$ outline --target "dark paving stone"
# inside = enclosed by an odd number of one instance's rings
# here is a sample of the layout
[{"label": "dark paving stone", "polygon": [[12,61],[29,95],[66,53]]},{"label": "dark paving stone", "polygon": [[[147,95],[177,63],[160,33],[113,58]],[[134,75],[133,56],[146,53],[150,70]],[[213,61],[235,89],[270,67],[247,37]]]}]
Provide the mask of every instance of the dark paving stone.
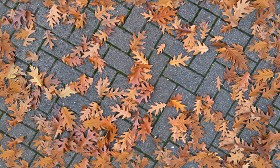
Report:
[{"label": "dark paving stone", "polygon": [[145,12],[146,11],[142,8],[140,7],[136,7],[136,5],[132,10],[130,14],[126,20],[124,25],[122,26],[129,31],[134,33],[138,33],[142,28],[145,24],[146,23],[146,19],[144,19],[144,17],[140,14]]},{"label": "dark paving stone", "polygon": [[222,15],[222,11],[220,10],[219,5],[214,5],[209,1],[201,1],[203,2],[199,4],[199,6],[205,8],[209,10],[216,15],[218,15],[220,17],[224,16]]},{"label": "dark paving stone", "polygon": [[12,127],[12,129],[6,132],[12,137],[17,138],[18,138],[22,136],[24,136],[25,139],[24,139],[23,143],[27,145],[29,144],[35,135],[35,132],[26,126],[20,123],[15,126],[17,127]]},{"label": "dark paving stone", "polygon": [[[144,53],[146,57],[148,57],[151,51],[155,51],[156,49],[157,46],[155,46],[157,41],[158,41],[162,33],[157,27],[149,23],[147,24],[146,25],[144,30],[146,31],[146,38],[144,39],[145,45],[144,43],[145,50],[142,52]],[[157,52],[154,52],[154,53],[155,54]]]},{"label": "dark paving stone", "polygon": [[201,22],[207,22],[210,28],[211,26],[212,28],[212,24],[213,25],[216,18],[216,16],[210,13],[203,9],[201,10],[200,11],[198,15],[195,19],[194,23],[195,25],[199,25]]},{"label": "dark paving stone", "polygon": [[239,30],[235,28],[231,29],[231,31],[230,32],[222,33],[220,31],[223,25],[226,25],[225,22],[220,19],[218,19],[218,20],[213,28],[210,33],[211,34],[215,36],[224,36],[223,42],[224,41],[230,45],[234,44],[238,44],[244,47],[247,43],[250,38],[250,37],[245,34]]},{"label": "dark paving stone", "polygon": [[153,87],[155,87],[151,97],[148,102],[149,103],[144,103],[144,108],[148,109],[152,103],[153,104],[155,102],[161,102],[166,103],[173,92],[176,86],[173,82],[169,81],[165,78],[161,77],[160,79],[159,77],[158,83]]},{"label": "dark paving stone", "polygon": [[85,98],[86,97],[79,95],[81,94],[72,94],[71,96],[64,98],[60,98],[57,103],[62,106],[64,106],[77,113],[79,113],[81,111],[82,107],[90,104],[90,101]]},{"label": "dark paving stone", "polygon": [[197,89],[198,86],[202,79],[203,78],[199,75],[188,69],[184,67],[176,67],[169,65],[168,65],[163,74],[165,76],[178,83],[187,89],[193,92]]},{"label": "dark paving stone", "polygon": [[23,152],[23,153],[21,157],[21,158],[29,163],[30,163],[36,154],[30,149],[27,147],[20,144],[18,146],[19,150],[20,148]]},{"label": "dark paving stone", "polygon": [[82,37],[83,35],[87,37],[88,37],[89,40],[92,36],[94,32],[94,31],[97,27],[99,22],[95,16],[94,17],[94,13],[87,9],[85,11],[87,17],[86,19],[86,23],[83,28],[76,29],[73,31],[68,39],[70,42],[76,45],[79,45],[81,43]]},{"label": "dark paving stone", "polygon": [[105,60],[107,64],[122,72],[126,74],[129,74],[130,72],[130,70],[133,65],[133,59],[124,53],[115,48],[111,47],[108,52],[106,56],[105,55]]},{"label": "dark paving stone", "polygon": [[39,51],[38,55],[39,57],[38,61],[32,62],[32,66],[38,67],[40,72],[42,72],[49,71],[51,67],[55,61],[55,58],[47,53],[42,51]]},{"label": "dark paving stone", "polygon": [[49,9],[45,8],[46,7],[41,7],[36,14],[35,18],[36,18],[35,22],[41,26],[43,26],[45,28],[50,30],[55,34],[63,38],[67,38],[70,35],[73,25],[67,24],[62,24],[62,22],[59,23],[54,25],[53,29],[49,26],[49,22],[47,22],[46,16],[48,15]]},{"label": "dark paving stone", "polygon": [[278,96],[277,96],[273,104],[280,109],[280,97]]},{"label": "dark paving stone", "polygon": [[131,38],[132,38],[132,35],[125,31],[117,27],[113,30],[115,30],[110,36],[108,39],[109,42],[116,46],[120,49],[125,52],[128,52],[130,48],[129,46]]},{"label": "dark paving stone", "polygon": [[233,99],[232,101],[231,96],[229,92],[223,89],[221,89],[219,93],[217,95],[214,101],[215,101],[214,105],[213,106],[213,110],[221,112],[225,115],[227,113],[231,106],[233,102]]},{"label": "dark paving stone", "polygon": [[99,98],[95,87],[100,78],[105,79],[107,76],[110,82],[113,80],[113,79],[116,73],[116,71],[111,68],[107,66],[106,66],[103,71],[102,74],[98,73],[98,72],[94,75],[93,79],[94,79],[93,83],[90,87],[88,91],[85,95],[86,97],[92,101],[100,101],[100,98]]},{"label": "dark paving stone", "polygon": [[10,9],[6,7],[2,4],[0,4],[0,18],[2,18],[2,17],[7,15],[9,10]]},{"label": "dark paving stone", "polygon": [[77,71],[71,67],[59,61],[57,61],[54,65],[51,71],[51,73],[54,73],[56,78],[58,78],[61,82],[65,84],[69,84],[72,81],[76,81],[80,76],[81,75],[80,72]]},{"label": "dark paving stone", "polygon": [[128,84],[128,78],[125,76],[119,73],[118,73],[115,78],[113,83],[112,86],[115,90],[117,88],[124,89],[128,89],[132,87],[130,86],[132,85]]},{"label": "dark paving stone", "polygon": [[203,130],[205,131],[204,135],[200,140],[200,141],[205,143],[207,147],[211,147],[210,146],[215,137],[215,135],[218,133],[215,131],[214,124],[215,123],[207,122],[202,121],[201,124],[203,126]]},{"label": "dark paving stone", "polygon": [[173,118],[178,115],[178,113],[175,108],[171,108],[167,107],[168,108],[165,108],[160,117],[158,121],[154,127],[152,131],[152,134],[158,137],[163,141],[167,141],[167,139],[171,134],[171,130],[170,132],[171,125],[169,123],[169,117]]},{"label": "dark paving stone", "polygon": [[74,47],[68,43],[64,41],[60,38],[56,36],[54,36],[58,39],[54,41],[53,40],[54,46],[51,50],[50,48],[47,44],[47,46],[45,46],[44,45],[40,48],[47,52],[51,54],[59,59],[63,58],[62,57],[71,53],[71,51]]},{"label": "dark paving stone", "polygon": [[183,43],[177,40],[173,37],[170,35],[165,33],[159,42],[159,46],[161,44],[165,44],[165,46],[164,53],[165,53],[172,57],[175,56],[177,56],[182,53],[183,55],[187,55],[190,56],[185,50],[183,47]]},{"label": "dark paving stone", "polygon": [[210,39],[212,38],[208,37],[207,38],[205,44],[208,46],[209,50],[205,53],[202,55],[197,55],[193,57],[195,57],[193,61],[191,62],[190,67],[191,68],[197,72],[198,72],[203,75],[207,74],[206,73],[209,69],[212,63],[216,57],[217,56],[217,52],[216,52],[214,47],[211,44]]},{"label": "dark paving stone", "polygon": [[239,21],[238,28],[239,28],[244,31],[251,34],[252,32],[251,26],[252,26],[256,19],[256,11],[255,11],[251,12],[251,13],[247,15]]},{"label": "dark paving stone", "polygon": [[240,135],[240,138],[245,141],[245,142],[250,144],[252,140],[253,135],[254,136],[256,136],[259,134],[255,131],[253,131],[249,129],[245,128]]},{"label": "dark paving stone", "polygon": [[157,149],[156,146],[156,145],[152,137],[151,136],[147,136],[147,138],[145,142],[144,143],[141,141],[137,142],[137,143],[136,147],[140,149],[141,149],[141,151],[155,159],[154,151]]},{"label": "dark paving stone", "polygon": [[209,72],[205,78],[204,79],[202,83],[199,88],[197,93],[200,95],[205,95],[209,94],[212,98],[216,93],[217,92],[216,83],[216,78],[219,76],[222,81],[223,79],[224,67],[219,64],[215,63],[214,64],[213,63]]},{"label": "dark paving stone", "polygon": [[10,117],[5,113],[0,112],[2,113],[2,117],[0,119],[1,123],[0,121],[0,130],[6,133],[8,131],[8,127],[9,129],[10,127],[7,121],[12,119],[10,118],[12,117]]},{"label": "dark paving stone", "polygon": [[169,62],[169,58],[167,57],[163,54],[158,55],[157,56],[154,52],[149,59],[149,64],[153,65],[152,66],[151,69],[152,79],[149,81],[153,84],[155,84],[155,83],[158,79],[164,68],[168,63]]},{"label": "dark paving stone", "polygon": [[[28,51],[37,52],[37,51],[40,46],[41,45],[44,32],[44,30],[39,27],[36,27],[35,30],[35,32],[30,35],[31,38],[35,38],[36,39],[27,46],[23,46],[24,40],[19,40],[15,38],[15,34],[14,33],[11,39],[12,43],[16,45],[17,46],[16,51],[16,57],[27,62],[31,62],[26,60],[26,52]],[[16,33],[18,32],[17,30]]]},{"label": "dark paving stone", "polygon": [[180,6],[178,14],[184,18],[185,19],[189,21],[189,22],[193,20],[199,10],[199,8],[197,6],[190,2],[186,1],[184,5]]},{"label": "dark paving stone", "polygon": [[186,105],[188,110],[192,110],[194,108],[194,104],[195,102],[196,96],[191,93],[188,91],[179,86],[175,89],[175,90],[172,96],[174,96],[178,94],[182,94],[183,98],[182,100],[182,104]]}]

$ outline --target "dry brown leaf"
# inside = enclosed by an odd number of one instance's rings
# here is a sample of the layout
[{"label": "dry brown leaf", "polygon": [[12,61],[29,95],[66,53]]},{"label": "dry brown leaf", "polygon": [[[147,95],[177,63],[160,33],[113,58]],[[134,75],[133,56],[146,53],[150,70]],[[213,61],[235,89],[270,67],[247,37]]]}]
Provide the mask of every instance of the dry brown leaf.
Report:
[{"label": "dry brown leaf", "polygon": [[165,44],[164,43],[160,45],[159,45],[157,49],[157,55],[161,54],[164,50],[165,48]]},{"label": "dry brown leaf", "polygon": [[191,58],[187,56],[182,57],[182,53],[180,54],[179,54],[177,58],[175,56],[174,58],[170,60],[169,64],[173,66],[178,66],[183,65],[181,66],[186,66],[188,65],[184,62],[187,61]]},{"label": "dry brown leaf", "polygon": [[27,51],[26,54],[26,60],[34,62],[34,61],[38,61],[39,57],[37,54],[31,51]]}]

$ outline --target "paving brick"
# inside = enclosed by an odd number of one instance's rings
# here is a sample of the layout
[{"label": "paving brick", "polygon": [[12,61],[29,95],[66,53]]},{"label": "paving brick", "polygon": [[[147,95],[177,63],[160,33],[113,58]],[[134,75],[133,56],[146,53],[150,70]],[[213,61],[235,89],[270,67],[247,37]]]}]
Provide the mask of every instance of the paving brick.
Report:
[{"label": "paving brick", "polygon": [[55,58],[50,55],[47,53],[41,50],[41,51],[38,52],[39,60],[34,62],[32,62],[32,66],[38,67],[40,72],[42,72],[49,71],[51,67],[55,61]]},{"label": "paving brick", "polygon": [[183,98],[182,100],[182,104],[186,105],[188,110],[192,110],[194,108],[194,104],[195,102],[196,96],[191,93],[188,91],[179,86],[175,89],[175,90],[172,96],[175,96],[177,94],[182,94]]},{"label": "paving brick", "polygon": [[198,25],[202,22],[207,22],[210,28],[211,26],[212,28],[213,23],[214,24],[216,17],[216,16],[210,13],[203,9],[201,10],[200,11],[198,15],[195,19],[194,24],[197,25]]},{"label": "paving brick", "polygon": [[12,119],[10,118],[12,117],[10,117],[5,113],[1,115],[3,116],[0,118],[0,130],[6,133],[8,131],[8,127],[9,129],[10,127],[7,121]]},{"label": "paving brick", "polygon": [[60,98],[57,103],[62,106],[64,106],[68,108],[77,113],[79,113],[81,111],[82,107],[90,104],[90,101],[85,98],[86,97],[79,95],[81,94],[74,94],[70,96],[65,98]]},{"label": "paving brick", "polygon": [[[147,164],[146,168],[153,168],[155,163],[150,159],[146,157],[145,158],[149,159],[148,160],[148,166]],[[134,150],[134,153],[138,155],[140,155],[141,159],[143,159],[144,158],[144,154],[139,152],[136,150]]]},{"label": "paving brick", "polygon": [[[42,37],[43,37],[44,30],[38,27],[36,27],[34,33],[30,35],[31,38],[35,38],[35,42],[34,40],[30,45],[26,46],[23,46],[24,40],[19,40],[14,37],[16,36],[14,33],[11,39],[12,43],[16,45],[17,46],[16,53],[16,57],[21,59],[27,62],[31,62],[26,60],[26,52],[29,51],[36,52],[38,49],[42,41]],[[17,30],[16,33],[18,32]]]},{"label": "paving brick", "polygon": [[46,16],[48,15],[49,9],[45,8],[46,7],[41,7],[36,14],[35,18],[36,18],[35,22],[41,26],[43,26],[45,28],[50,30],[55,34],[63,38],[67,38],[70,35],[73,25],[67,24],[62,24],[62,22],[59,24],[54,25],[53,29],[52,30],[49,26],[49,22],[47,22]]},{"label": "paving brick", "polygon": [[16,3],[10,0],[7,0],[5,4],[7,7],[11,8],[15,8],[16,7]]},{"label": "paving brick", "polygon": [[158,137],[163,141],[167,141],[167,139],[171,134],[170,127],[172,126],[169,123],[169,119],[167,118],[171,117],[173,118],[178,115],[178,113],[175,108],[165,108],[157,122],[155,126],[153,127],[152,134]]},{"label": "paving brick", "polygon": [[193,20],[199,10],[199,8],[197,6],[190,2],[186,1],[184,5],[180,6],[178,14],[190,22]]},{"label": "paving brick", "polygon": [[69,84],[71,81],[75,81],[79,78],[81,74],[77,71],[71,67],[59,61],[57,61],[54,65],[51,71],[51,73],[54,73],[56,78],[58,78],[61,82],[65,84]]},{"label": "paving brick", "polygon": [[176,67],[169,65],[168,65],[163,74],[170,79],[178,83],[187,89],[193,92],[197,89],[198,86],[202,79],[203,78],[199,75],[188,69],[184,67]]},{"label": "paving brick", "polygon": [[55,96],[54,95],[52,100],[48,100],[45,95],[44,93],[41,97],[40,101],[41,101],[38,108],[44,112],[47,113],[50,111],[53,105],[56,100],[57,97]]},{"label": "paving brick", "polygon": [[214,105],[213,106],[213,110],[221,112],[225,115],[229,110],[233,102],[233,100],[232,100],[229,92],[223,89],[221,89],[219,93],[217,95],[214,101],[215,101]]},{"label": "paving brick", "polygon": [[190,68],[191,68],[197,72],[198,72],[204,76],[210,67],[212,63],[216,57],[217,56],[217,52],[216,52],[214,47],[211,44],[210,39],[212,38],[208,37],[207,38],[205,44],[208,46],[209,50],[205,53],[202,55],[193,56],[195,57],[192,62],[191,61]]},{"label": "paving brick", "polygon": [[261,97],[258,101],[256,105],[258,108],[265,112],[267,112],[268,111],[267,106],[272,104],[273,100],[271,99],[269,100]]},{"label": "paving brick", "polygon": [[275,108],[274,109],[274,115],[270,120],[270,124],[272,125],[276,125],[277,122],[280,118],[280,110]]},{"label": "paving brick", "polygon": [[47,52],[51,54],[59,59],[63,58],[62,57],[71,53],[71,51],[74,47],[68,43],[64,41],[60,38],[56,36],[57,40],[53,41],[54,45],[54,46],[51,50],[50,48],[47,44],[47,46],[45,46],[44,45],[40,48]]},{"label": "paving brick", "polygon": [[251,12],[251,13],[247,15],[239,21],[238,26],[238,28],[250,34],[252,33],[252,31],[251,27],[255,21],[256,19],[256,11],[255,11]]},{"label": "paving brick", "polygon": [[114,122],[116,125],[118,129],[118,135],[120,135],[125,132],[129,130],[127,129],[129,129],[131,125],[127,122],[119,118],[120,119],[118,119]]},{"label": "paving brick", "polygon": [[128,18],[127,18],[123,27],[129,31],[134,33],[138,33],[142,28],[145,24],[146,23],[146,19],[140,14],[146,11],[143,8],[134,6],[132,10]]},{"label": "paving brick", "polygon": [[95,87],[100,78],[105,79],[107,76],[110,82],[111,82],[116,73],[116,71],[111,68],[107,66],[106,65],[102,73],[103,74],[97,73],[95,74],[93,78],[94,79],[93,83],[90,87],[88,91],[85,95],[89,100],[94,101],[98,101],[101,99],[98,96],[97,92]]},{"label": "paving brick", "polygon": [[189,167],[194,168],[199,168],[199,165],[197,163],[193,162],[188,162],[182,167],[185,168],[191,168]]},{"label": "paving brick", "polygon": [[146,25],[144,30],[146,31],[146,38],[144,39],[145,45],[144,43],[145,50],[142,52],[144,53],[146,57],[148,57],[151,51],[155,50],[157,46],[155,46],[157,41],[158,41],[162,33],[157,27],[149,23],[147,24]]},{"label": "paving brick", "polygon": [[123,74],[118,73],[116,76],[114,81],[112,85],[113,88],[119,88],[125,90],[123,89],[128,89],[132,87],[130,86],[132,85],[128,84],[128,79],[127,77],[122,75]]},{"label": "paving brick", "polygon": [[132,35],[125,31],[117,27],[116,27],[114,32],[109,36],[108,41],[122,50],[122,51],[127,52],[128,52],[130,48],[129,46],[130,40],[132,37]]},{"label": "paving brick", "polygon": [[5,7],[1,2],[0,5],[0,18],[3,18],[1,17],[6,16],[9,10],[9,8]]},{"label": "paving brick", "polygon": [[106,116],[112,115],[116,114],[112,112],[110,107],[113,106],[117,106],[115,105],[119,103],[106,97],[102,100],[102,101],[100,105],[102,110],[103,110],[103,115]]},{"label": "paving brick", "polygon": [[[210,146],[215,137],[215,135],[217,134],[216,130],[215,132],[214,123],[206,122],[202,121],[201,124],[203,126],[203,130],[206,132],[202,135],[204,136],[199,140],[205,143],[207,147],[211,147]],[[217,145],[219,144],[214,144]]]},{"label": "paving brick", "polygon": [[162,37],[160,41],[159,40],[159,45],[161,44],[165,44],[165,46],[164,53],[165,53],[172,57],[175,56],[177,56],[182,53],[184,55],[189,55],[185,50],[183,47],[183,43],[177,40],[173,37],[170,35],[165,33]]},{"label": "paving brick", "polygon": [[277,96],[273,104],[280,109],[280,97],[278,96]]},{"label": "paving brick", "polygon": [[155,83],[158,79],[164,68],[168,63],[169,62],[169,58],[167,57],[163,54],[158,55],[157,56],[154,52],[149,59],[149,64],[153,65],[152,66],[151,69],[152,79],[150,80],[151,84],[155,84]]},{"label": "paving brick", "polygon": [[5,99],[2,97],[0,97],[0,110],[5,111],[7,111],[7,106],[5,104]]},{"label": "paving brick", "polygon": [[258,132],[250,130],[250,129],[245,128],[240,135],[240,138],[246,142],[247,143],[251,144],[252,138],[253,137],[258,135]]},{"label": "paving brick", "polygon": [[115,48],[111,47],[108,52],[105,58],[106,63],[118,70],[126,74],[129,74],[130,72],[130,70],[133,65],[133,59],[124,53]]},{"label": "paving brick", "polygon": [[28,112],[27,112],[24,118],[23,123],[28,126],[32,128],[33,128],[33,132],[35,130],[37,130],[37,125],[35,121],[32,117],[42,115],[40,116],[44,116],[46,115],[42,112],[38,110],[32,110]]},{"label": "paving brick", "polygon": [[21,68],[24,73],[28,68],[29,67],[27,63],[21,60],[16,58],[15,65],[16,65]]},{"label": "paving brick", "polygon": [[18,138],[22,136],[24,136],[25,139],[24,139],[23,143],[27,145],[29,144],[35,135],[35,132],[26,126],[20,123],[15,126],[17,127],[12,127],[11,130],[7,131],[7,135],[8,133],[11,137]]},{"label": "paving brick", "polygon": [[155,159],[155,155],[153,155],[155,150],[157,149],[156,146],[156,145],[152,137],[148,135],[147,138],[147,139],[144,143],[141,141],[137,142],[137,143],[136,147],[140,149],[141,151]]},{"label": "paving brick", "polygon": [[205,78],[204,79],[202,83],[199,88],[197,93],[200,95],[205,95],[209,94],[212,98],[216,93],[217,91],[216,84],[216,78],[219,76],[222,81],[223,79],[223,74],[225,70],[225,68],[219,64],[215,63],[214,64],[213,63],[209,72]]},{"label": "paving brick", "polygon": [[118,16],[125,15],[126,16],[129,10],[122,5],[118,5],[114,6],[115,9],[108,12],[109,13],[113,15],[114,16]]},{"label": "paving brick", "polygon": [[87,39],[90,39],[93,34],[95,29],[97,28],[99,21],[95,16],[94,18],[94,13],[87,9],[85,11],[87,17],[86,20],[86,25],[85,23],[84,28],[75,29],[71,34],[68,39],[70,42],[76,45],[79,45],[81,43],[82,37],[83,35],[89,38]]},{"label": "paving brick", "polygon": [[153,104],[155,102],[161,102],[166,103],[173,92],[176,86],[174,83],[169,81],[165,78],[161,77],[160,79],[159,77],[158,83],[153,87],[155,87],[151,97],[148,102],[149,103],[144,103],[144,108],[148,109],[152,103]]},{"label": "paving brick", "polygon": [[33,0],[31,0],[27,3],[19,3],[19,6],[18,4],[17,9],[21,9],[19,8],[25,9],[30,11],[34,14],[37,10],[38,8],[43,6],[43,1]]},{"label": "paving brick", "polygon": [[280,127],[280,123],[278,119],[278,122],[276,126],[276,129],[277,127],[279,131]]},{"label": "paving brick", "polygon": [[74,160],[70,163],[71,164],[66,167],[74,167],[74,165],[79,163],[84,157],[80,154],[78,154],[72,159]]},{"label": "paving brick", "polygon": [[18,146],[19,150],[20,148],[23,152],[23,153],[21,157],[22,159],[30,163],[36,154],[30,149],[27,147],[20,144]]},{"label": "paving brick", "polygon": [[92,77],[95,71],[94,67],[95,66],[91,63],[86,59],[85,58],[84,64],[76,67],[76,69],[80,71],[84,74],[85,74],[90,77]]},{"label": "paving brick", "polygon": [[220,17],[224,16],[222,14],[222,10],[220,10],[219,5],[215,4],[214,6],[210,1],[202,1],[199,6],[205,8],[209,10],[216,15],[217,15]]},{"label": "paving brick", "polygon": [[209,150],[210,151],[218,154],[218,156],[223,157],[227,156],[226,155],[226,153],[225,153],[221,150],[220,150],[216,147],[211,146]]},{"label": "paving brick", "polygon": [[258,61],[259,59],[258,54],[255,52],[253,52],[249,51],[249,47],[254,44],[254,43],[256,40],[257,39],[253,37],[250,41],[248,45],[245,49],[245,54],[250,58],[255,61]]},{"label": "paving brick", "polygon": [[238,44],[244,47],[247,43],[250,38],[250,37],[245,34],[239,30],[235,28],[231,29],[231,31],[230,32],[222,33],[220,31],[223,25],[226,25],[226,23],[220,19],[219,18],[212,30],[210,34],[215,35],[213,36],[217,36],[219,35],[224,36],[224,37],[223,41],[230,45],[234,44]]},{"label": "paving brick", "polygon": [[[275,167],[280,167],[280,160],[275,158],[277,158],[277,155],[273,155],[275,156],[272,158],[272,163],[273,163]],[[280,153],[279,148],[276,153],[279,154]],[[279,12],[280,14],[280,9]]]}]

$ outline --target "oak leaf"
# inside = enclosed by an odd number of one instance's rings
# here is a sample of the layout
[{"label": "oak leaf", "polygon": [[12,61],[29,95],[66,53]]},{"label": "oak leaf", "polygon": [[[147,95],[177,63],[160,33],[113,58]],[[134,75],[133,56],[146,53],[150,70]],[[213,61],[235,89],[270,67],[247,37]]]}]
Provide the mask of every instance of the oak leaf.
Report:
[{"label": "oak leaf", "polygon": [[38,61],[39,57],[37,54],[31,51],[27,51],[26,54],[26,60],[34,62],[32,61]]},{"label": "oak leaf", "polygon": [[37,86],[38,86],[42,87],[43,85],[43,75],[40,73],[39,72],[38,68],[31,66],[30,67],[31,72],[28,72],[28,76],[29,75],[33,78],[29,80],[31,81],[30,82],[36,85]]},{"label": "oak leaf", "polygon": [[75,121],[74,121],[76,118],[73,112],[68,109],[69,108],[63,107],[62,107],[59,114],[61,117],[61,123],[64,128],[66,128],[66,130],[71,131],[74,129]]},{"label": "oak leaf", "polygon": [[108,77],[107,77],[104,79],[100,78],[95,87],[97,90],[97,92],[99,96],[100,97],[104,96],[108,92],[110,88],[109,87],[110,83]]},{"label": "oak leaf", "polygon": [[156,103],[158,102],[154,103],[154,105],[151,105],[149,110],[147,112],[151,114],[154,113],[156,115],[158,115],[161,111],[162,113],[163,109],[167,106],[166,105],[165,103]]},{"label": "oak leaf", "polygon": [[49,14],[45,17],[47,18],[47,22],[49,22],[49,26],[53,29],[53,28],[55,24],[59,24],[61,18],[62,18],[61,14],[63,13],[57,8],[59,7],[55,4],[54,3],[50,9]]},{"label": "oak leaf", "polygon": [[54,45],[53,41],[58,39],[54,36],[54,35],[50,30],[46,30],[45,34],[44,35],[43,39],[45,39],[44,46],[48,45],[48,43],[51,50],[54,46]]},{"label": "oak leaf", "polygon": [[18,30],[21,32],[17,32],[15,35],[16,40],[17,39],[24,40],[23,46],[27,46],[31,44],[31,42],[32,42],[36,39],[34,38],[29,37],[31,34],[35,32],[35,29],[34,31],[33,26],[28,26],[30,27],[26,27],[23,29]]},{"label": "oak leaf", "polygon": [[177,58],[175,57],[172,59],[171,59],[169,63],[171,64],[169,65],[176,66],[180,66],[181,65],[186,66],[188,65],[184,62],[187,61],[191,58],[187,56],[182,57],[182,53],[180,54],[179,54]]},{"label": "oak leaf", "polygon": [[66,85],[66,86],[58,91],[58,96],[62,98],[65,98],[71,96],[71,94],[76,94],[77,92],[75,90],[71,89],[72,88],[68,85]]},{"label": "oak leaf", "polygon": [[160,45],[157,47],[157,55],[161,54],[165,48],[166,45],[164,43]]}]

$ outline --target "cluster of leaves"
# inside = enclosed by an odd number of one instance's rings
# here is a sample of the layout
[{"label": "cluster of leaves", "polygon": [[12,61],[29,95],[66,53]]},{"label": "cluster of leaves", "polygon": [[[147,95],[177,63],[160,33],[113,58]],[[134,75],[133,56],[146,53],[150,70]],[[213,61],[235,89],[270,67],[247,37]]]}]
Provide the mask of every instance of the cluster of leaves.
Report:
[{"label": "cluster of leaves", "polygon": [[[223,80],[228,84],[231,91],[231,99],[237,102],[233,124],[223,118],[223,112],[213,110],[214,100],[209,95],[197,96],[194,105],[194,109],[189,109],[183,102],[184,95],[178,94],[170,98],[168,102],[152,102],[146,113],[140,113],[139,104],[148,102],[154,91],[154,87],[149,81],[153,78],[151,65],[143,52],[146,35],[145,31],[134,34],[130,42],[131,56],[134,60],[134,64],[131,68],[128,77],[129,88],[113,88],[108,77],[98,79],[95,88],[100,99],[107,98],[114,102],[110,107],[110,111],[104,111],[99,103],[93,102],[81,109],[80,113],[76,114],[66,107],[54,108],[52,118],[38,115],[32,117],[37,124],[37,128],[40,134],[34,141],[35,148],[40,152],[41,156],[33,162],[33,167],[45,167],[66,166],[64,158],[67,153],[74,152],[83,156],[79,163],[75,164],[74,168],[99,167],[113,167],[113,163],[123,167],[146,167],[149,160],[135,152],[133,148],[140,142],[146,142],[148,136],[152,138],[156,144],[157,150],[153,152],[160,166],[165,167],[182,167],[188,162],[196,162],[202,167],[273,167],[271,160],[272,151],[279,147],[280,134],[268,129],[269,120],[274,116],[273,107],[268,107],[268,111],[264,112],[256,107],[255,102],[260,97],[271,99],[275,98],[280,92],[280,46],[280,31],[280,16],[275,14],[275,0],[270,1],[222,0],[208,0],[215,4],[219,4],[227,23],[220,32],[227,32],[238,25],[239,21],[255,10],[257,14],[256,19],[252,26],[255,42],[248,48],[252,52],[256,52],[261,60],[270,63],[273,69],[260,69],[252,76],[248,71],[248,60],[243,47],[237,44],[230,45],[223,41],[224,36],[215,36],[210,40],[218,53],[217,58],[232,63],[223,76],[217,76],[217,89],[220,90]],[[29,111],[37,109],[43,96],[50,100],[57,96],[62,99],[75,94],[85,95],[93,84],[93,78],[83,74],[76,80],[64,85],[52,74],[48,72],[40,72],[37,67],[30,66],[27,73],[14,63],[16,58],[15,53],[16,49],[11,42],[10,33],[0,31],[0,96],[4,98],[11,120],[7,121],[11,128],[24,121],[25,116]],[[125,16],[114,16],[109,12],[114,10],[116,3],[110,0],[96,0],[92,2],[85,0],[58,0],[58,2],[51,0],[44,0],[45,7],[49,9],[46,19],[51,29],[46,31],[44,35],[44,45],[48,45],[52,50],[55,46],[54,41],[57,40],[51,30],[60,24],[72,24],[77,29],[83,29],[87,21],[87,16],[84,10],[86,6],[91,5],[96,7],[94,15],[101,23],[101,29],[90,37],[83,36],[80,43],[60,60],[72,67],[82,66],[86,61],[91,63],[98,73],[102,72],[107,63],[100,57],[100,48],[104,45],[116,26],[120,25],[124,22]],[[210,49],[202,42],[208,35],[210,29],[206,21],[196,25],[184,24],[177,16],[178,8],[183,4],[183,0],[161,0],[150,2],[143,0],[124,0],[128,3],[139,6],[145,6],[146,11],[142,15],[149,22],[154,22],[164,33],[168,33],[183,41],[183,49],[191,55],[202,55]],[[23,41],[23,46],[31,45],[36,37],[30,37],[35,31],[35,16],[28,10],[20,9],[11,11],[1,19],[0,24],[1,28],[7,25],[11,25],[16,29],[15,38]],[[178,112],[177,116],[168,118],[168,124],[172,133],[171,138],[173,142],[184,143],[183,147],[175,154],[170,150],[161,147],[162,141],[151,134],[156,116],[163,112],[165,108],[172,108]],[[24,137],[13,139],[5,146],[0,144],[0,158],[5,162],[7,167],[26,167],[31,166],[21,158],[23,151],[18,148],[18,144],[23,143]],[[214,124],[215,131],[220,132],[220,141],[219,148],[224,149],[229,154],[222,158],[217,153],[209,151],[202,139],[205,133],[201,122],[209,122]],[[174,66],[187,66],[186,62],[192,57],[180,54],[169,61],[169,65]],[[239,137],[239,132],[245,128],[257,132],[256,136],[252,136],[252,143],[248,144]],[[120,133],[117,124],[117,120],[126,120],[132,125],[128,130]],[[40,60],[38,54],[28,50],[25,59],[32,62]],[[165,44],[160,44],[157,48],[157,55],[164,52]],[[272,55],[271,50],[277,50],[279,55]],[[19,3],[28,3],[30,0],[20,0]]]}]

